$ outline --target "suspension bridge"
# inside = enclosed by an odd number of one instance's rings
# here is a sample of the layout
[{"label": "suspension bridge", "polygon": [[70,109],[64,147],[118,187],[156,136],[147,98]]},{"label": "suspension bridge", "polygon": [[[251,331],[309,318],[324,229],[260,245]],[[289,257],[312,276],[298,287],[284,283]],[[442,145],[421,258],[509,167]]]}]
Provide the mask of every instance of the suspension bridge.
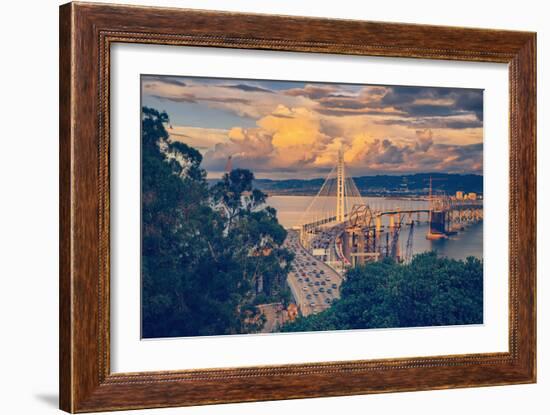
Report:
[{"label": "suspension bridge", "polygon": [[[317,259],[327,264],[341,273],[345,267],[354,266],[390,257],[399,262],[408,262],[412,259],[414,234],[416,226],[421,223],[429,224],[426,234],[427,239],[434,240],[447,238],[464,229],[469,224],[483,220],[483,205],[481,200],[460,199],[441,194],[433,195],[431,179],[428,194],[423,200],[423,206],[412,206],[404,199],[401,206],[394,204],[390,207],[371,207],[361,195],[352,177],[347,175],[344,158],[344,153],[341,148],[338,153],[336,164],[327,176],[319,191],[303,214],[298,229],[300,245]],[[400,235],[409,230],[404,249],[400,246]]]}]

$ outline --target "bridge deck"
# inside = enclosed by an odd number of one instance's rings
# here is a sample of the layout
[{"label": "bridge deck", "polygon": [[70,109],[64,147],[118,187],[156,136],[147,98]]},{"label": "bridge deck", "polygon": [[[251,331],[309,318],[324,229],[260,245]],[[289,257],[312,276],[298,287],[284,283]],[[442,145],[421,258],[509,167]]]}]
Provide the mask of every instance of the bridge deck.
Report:
[{"label": "bridge deck", "polygon": [[[332,303],[326,303],[326,298],[332,301],[340,297],[340,286],[342,282],[341,276],[333,269],[321,261],[312,256],[300,243],[297,232],[290,230],[284,244],[285,247],[295,253],[296,257],[293,263],[295,271],[289,273],[287,280],[294,298],[301,311],[304,316],[319,312],[330,307]],[[337,288],[332,288],[334,283]],[[310,281],[305,281],[306,277]],[[322,287],[323,292],[319,291]],[[329,288],[331,293],[327,292]]]},{"label": "bridge deck", "polygon": [[[431,209],[395,209],[379,212],[373,212],[373,217],[401,214],[428,213],[430,213]],[[314,228],[319,226],[326,225],[333,223],[340,223],[336,220],[336,216],[330,216],[328,217],[303,224],[302,227],[307,228]],[[451,206],[450,208],[443,210],[450,211],[457,211],[471,209],[478,209],[483,207],[483,202],[473,202],[471,203],[459,204]],[[348,212],[344,216],[345,218],[349,217]]]}]

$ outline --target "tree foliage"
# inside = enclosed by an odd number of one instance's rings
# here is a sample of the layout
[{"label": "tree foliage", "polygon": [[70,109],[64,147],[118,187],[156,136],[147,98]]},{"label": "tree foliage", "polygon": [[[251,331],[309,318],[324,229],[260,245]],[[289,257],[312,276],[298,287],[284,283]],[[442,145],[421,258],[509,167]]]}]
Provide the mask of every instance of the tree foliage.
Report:
[{"label": "tree foliage", "polygon": [[483,267],[481,261],[472,257],[462,261],[439,257],[433,252],[416,255],[410,264],[404,265],[398,264],[391,260],[386,260],[351,269],[347,273],[341,288],[341,298],[333,303],[332,307],[318,314],[299,318],[293,323],[285,325],[281,331],[305,331],[382,328],[478,324],[483,323]]},{"label": "tree foliage", "polygon": [[234,170],[224,176],[220,182],[211,188],[207,185],[205,172],[200,166],[202,159],[201,153],[181,142],[171,141],[164,125],[168,120],[168,115],[144,106],[142,110],[142,334],[144,338],[180,336],[215,335],[253,332],[261,329],[263,322],[255,307],[258,297],[287,299],[286,276],[293,255],[281,247],[287,233],[277,222],[275,209],[262,207],[267,195],[251,187],[255,176],[248,170]]}]

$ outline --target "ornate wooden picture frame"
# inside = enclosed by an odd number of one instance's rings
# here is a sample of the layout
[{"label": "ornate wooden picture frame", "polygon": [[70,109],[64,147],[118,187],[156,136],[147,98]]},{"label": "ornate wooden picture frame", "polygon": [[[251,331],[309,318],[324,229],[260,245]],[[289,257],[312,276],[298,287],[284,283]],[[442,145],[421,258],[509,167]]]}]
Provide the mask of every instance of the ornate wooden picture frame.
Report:
[{"label": "ornate wooden picture frame", "polygon": [[[536,37],[535,33],[341,20],[78,3],[70,3],[60,7],[60,408],[69,412],[83,412],[328,396],[527,383],[536,381]],[[134,373],[112,373],[110,369],[110,163],[110,49],[116,43],[199,46],[262,50],[505,63],[509,65],[510,222],[509,249],[509,352],[375,360],[292,364],[275,366]]]}]

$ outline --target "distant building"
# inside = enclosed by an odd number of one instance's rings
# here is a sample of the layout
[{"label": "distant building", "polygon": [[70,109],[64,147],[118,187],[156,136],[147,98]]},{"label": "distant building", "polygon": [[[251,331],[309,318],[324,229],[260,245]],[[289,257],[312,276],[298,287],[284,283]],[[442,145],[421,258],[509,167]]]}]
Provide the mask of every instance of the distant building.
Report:
[{"label": "distant building", "polygon": [[455,197],[457,198],[455,199],[462,200],[464,198],[464,194],[463,191],[457,191]]},{"label": "distant building", "polygon": [[472,200],[476,200],[477,198],[477,194],[473,192],[471,192],[467,194],[467,199]]}]

